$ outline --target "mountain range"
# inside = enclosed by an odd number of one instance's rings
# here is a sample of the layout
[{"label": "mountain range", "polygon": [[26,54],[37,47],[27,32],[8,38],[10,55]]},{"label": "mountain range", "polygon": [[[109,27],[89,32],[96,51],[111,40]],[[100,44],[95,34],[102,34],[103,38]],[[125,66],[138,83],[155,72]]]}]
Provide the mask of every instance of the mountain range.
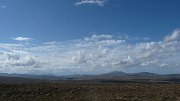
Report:
[{"label": "mountain range", "polygon": [[115,71],[108,73],[104,74],[94,75],[60,75],[62,76],[56,75],[50,75],[52,74],[47,75],[43,75],[25,74],[16,74],[0,73],[0,83],[6,83],[6,82],[10,83],[22,82],[22,83],[27,82],[52,82],[57,81],[55,82],[62,81],[89,81],[104,82],[109,83],[114,82],[118,83],[129,82],[158,82],[165,83],[169,82],[180,83],[180,74],[157,74],[148,72],[132,73],[127,73],[119,71]]}]

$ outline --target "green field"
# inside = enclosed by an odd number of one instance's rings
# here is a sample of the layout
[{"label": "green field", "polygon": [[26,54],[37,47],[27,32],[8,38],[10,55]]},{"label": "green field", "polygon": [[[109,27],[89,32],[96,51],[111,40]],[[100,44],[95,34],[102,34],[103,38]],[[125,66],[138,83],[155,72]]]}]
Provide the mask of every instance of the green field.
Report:
[{"label": "green field", "polygon": [[166,84],[162,83],[93,83],[73,82],[62,82],[60,83],[43,83],[23,84],[0,84],[0,101],[180,101],[180,84],[176,84],[170,83]]}]

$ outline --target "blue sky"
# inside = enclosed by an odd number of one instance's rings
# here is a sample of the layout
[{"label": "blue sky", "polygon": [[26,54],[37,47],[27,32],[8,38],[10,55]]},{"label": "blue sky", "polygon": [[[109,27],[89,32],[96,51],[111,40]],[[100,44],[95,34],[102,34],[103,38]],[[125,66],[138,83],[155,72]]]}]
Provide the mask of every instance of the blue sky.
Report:
[{"label": "blue sky", "polygon": [[128,72],[140,72],[171,73],[180,73],[180,64],[178,61],[180,58],[180,9],[180,0],[0,0],[0,72],[13,73],[36,73],[43,74],[50,73],[59,75],[64,74],[81,74],[104,73],[118,70]]},{"label": "blue sky", "polygon": [[75,39],[87,37],[92,35],[92,33],[101,34],[111,34],[115,35],[119,33],[128,35],[134,37],[150,37],[151,40],[157,41],[162,40],[164,36],[171,33],[175,29],[180,27],[180,10],[179,5],[180,1],[178,0],[131,0],[105,0],[103,6],[96,4],[88,4],[76,5],[74,4],[82,0],[12,0],[1,0],[0,3],[1,7],[0,12],[0,42],[9,42],[11,37],[16,37],[20,36],[25,37],[30,37],[34,39],[39,42],[54,41],[62,41]]}]

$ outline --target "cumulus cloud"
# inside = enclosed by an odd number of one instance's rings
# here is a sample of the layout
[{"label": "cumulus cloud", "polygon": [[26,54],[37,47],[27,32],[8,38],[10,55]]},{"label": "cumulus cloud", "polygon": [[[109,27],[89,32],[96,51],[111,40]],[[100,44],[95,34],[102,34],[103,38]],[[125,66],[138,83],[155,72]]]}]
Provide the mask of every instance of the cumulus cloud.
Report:
[{"label": "cumulus cloud", "polygon": [[144,70],[151,70],[151,72],[163,72],[163,70],[170,70],[176,72],[178,72],[180,64],[179,62],[180,58],[180,41],[174,41],[166,42],[162,41],[156,42],[143,42],[131,43],[126,40],[120,37],[116,37],[116,38],[111,35],[92,35],[91,37],[87,37],[83,39],[80,39],[63,42],[45,42],[47,43],[29,45],[23,44],[0,44],[0,72],[15,73],[50,73],[58,75],[67,74],[82,74],[87,73],[91,74],[96,73],[102,73],[114,71],[119,70],[126,71],[133,70],[133,72]]},{"label": "cumulus cloud", "polygon": [[108,1],[106,0],[80,0],[80,1],[75,3],[76,7],[77,6],[85,4],[95,4],[100,6],[104,6],[105,1]]},{"label": "cumulus cloud", "polygon": [[13,40],[20,41],[31,41],[32,39],[33,38],[23,37],[15,37],[17,38],[12,38]]},{"label": "cumulus cloud", "polygon": [[166,36],[164,39],[165,42],[176,41],[180,41],[180,29],[178,29],[174,30],[174,32],[170,35]]}]

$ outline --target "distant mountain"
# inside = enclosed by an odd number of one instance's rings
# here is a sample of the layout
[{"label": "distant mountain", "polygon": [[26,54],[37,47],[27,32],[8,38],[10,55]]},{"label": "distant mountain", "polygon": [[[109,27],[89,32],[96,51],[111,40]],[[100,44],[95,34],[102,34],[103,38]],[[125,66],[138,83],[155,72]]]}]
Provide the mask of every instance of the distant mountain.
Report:
[{"label": "distant mountain", "polygon": [[38,83],[43,82],[49,82],[45,80],[33,79],[29,78],[15,77],[10,77],[0,76],[0,84],[8,84],[21,83],[35,83],[40,82]]},{"label": "distant mountain", "polygon": [[127,73],[119,71],[115,71],[101,75],[104,76],[108,76],[117,77],[130,76],[139,76],[137,77],[142,76],[146,77],[149,76],[156,76],[160,75],[158,74],[147,72],[133,73]]},{"label": "distant mountain", "polygon": [[0,73],[0,76],[7,76],[9,74],[7,73]]},{"label": "distant mountain", "polygon": [[42,81],[57,81],[55,82],[62,81],[95,81],[102,82],[100,81],[111,82],[146,82],[179,82],[180,84],[180,74],[176,74],[162,75],[148,72],[132,73],[127,73],[119,71],[114,71],[109,73],[97,75],[64,75],[60,76],[56,75],[43,75],[25,74],[14,74],[0,73],[0,83],[5,82],[26,82],[31,81],[35,82]]},{"label": "distant mountain", "polygon": [[103,76],[124,76],[129,74],[124,72],[118,71],[114,71],[109,73],[103,74]]},{"label": "distant mountain", "polygon": [[63,78],[60,76],[52,75],[50,74],[42,75],[28,74],[18,74],[14,73],[10,74],[6,73],[0,73],[0,76],[7,77],[11,77],[24,78],[36,79],[47,80],[58,80]]},{"label": "distant mountain", "polygon": [[139,73],[133,73],[132,75],[145,76],[156,76],[160,74],[158,74],[147,72],[141,72]]}]

